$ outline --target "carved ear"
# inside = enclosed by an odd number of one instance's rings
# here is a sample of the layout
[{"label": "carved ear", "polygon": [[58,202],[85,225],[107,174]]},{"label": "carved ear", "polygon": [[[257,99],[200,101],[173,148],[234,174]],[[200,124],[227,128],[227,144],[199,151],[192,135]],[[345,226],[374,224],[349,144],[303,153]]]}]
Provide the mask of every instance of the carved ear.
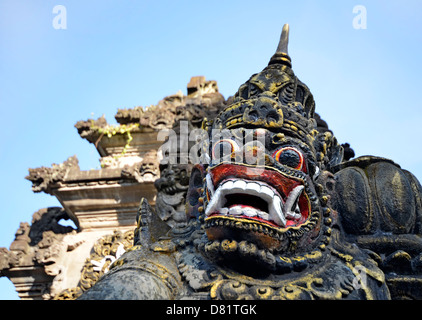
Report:
[{"label": "carved ear", "polygon": [[331,147],[331,153],[329,159],[328,168],[331,168],[336,165],[340,164],[343,160],[344,150],[342,146],[338,144],[337,144]]},{"label": "carved ear", "polygon": [[[198,164],[194,166],[191,172],[190,178],[189,187],[186,197],[186,212],[187,220],[194,218],[199,218],[199,217],[203,211],[204,191],[205,186],[204,181],[206,174],[205,169],[203,165]],[[201,202],[200,197],[202,200]]]},{"label": "carved ear", "polygon": [[336,165],[340,164],[343,160],[344,150],[342,146],[338,144],[337,139],[333,135],[331,131],[325,131],[317,135],[314,143],[314,147],[316,152],[317,157],[317,161],[319,162],[321,169],[329,169]]}]

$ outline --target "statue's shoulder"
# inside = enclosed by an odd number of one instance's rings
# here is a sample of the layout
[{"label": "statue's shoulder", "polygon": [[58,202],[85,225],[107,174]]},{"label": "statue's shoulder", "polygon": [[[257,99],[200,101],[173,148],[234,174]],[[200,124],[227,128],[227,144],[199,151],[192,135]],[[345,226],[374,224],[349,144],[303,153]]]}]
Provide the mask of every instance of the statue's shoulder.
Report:
[{"label": "statue's shoulder", "polygon": [[137,221],[137,226],[134,233],[134,245],[115,261],[110,267],[109,271],[98,280],[95,285],[81,295],[80,299],[99,299],[103,300],[108,299],[118,300],[122,299],[126,300],[155,299],[174,299],[178,294],[182,284],[176,261],[176,245],[170,238],[166,238],[165,235],[168,229],[160,224],[156,222],[155,213],[147,201],[143,198],[138,212]]},{"label": "statue's shoulder", "polygon": [[334,169],[335,181],[335,207],[341,215],[343,227],[347,233],[358,235],[367,235],[379,232],[390,232],[394,234],[421,234],[422,202],[422,189],[421,185],[415,176],[391,160],[385,158],[370,156],[363,156],[353,160],[341,163]]},{"label": "statue's shoulder", "polygon": [[110,299],[114,300],[167,299],[172,299],[177,296],[181,286],[181,279],[177,267],[174,254],[173,246],[170,241],[159,241],[149,246],[135,245],[125,253],[110,266],[110,271],[100,278],[95,285],[83,294],[79,299],[96,300],[103,300]]}]

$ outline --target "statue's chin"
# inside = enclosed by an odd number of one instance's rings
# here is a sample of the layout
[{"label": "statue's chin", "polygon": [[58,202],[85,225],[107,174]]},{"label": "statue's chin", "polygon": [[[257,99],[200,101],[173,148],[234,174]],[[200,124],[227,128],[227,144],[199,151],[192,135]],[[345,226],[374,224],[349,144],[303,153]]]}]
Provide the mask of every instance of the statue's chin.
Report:
[{"label": "statue's chin", "polygon": [[205,257],[211,261],[227,267],[231,270],[236,271],[253,276],[258,274],[262,276],[273,272],[277,269],[275,256],[270,251],[270,250],[259,248],[257,244],[246,240],[239,241],[232,239],[223,239],[221,240],[209,240],[205,245],[200,246],[200,250]]},{"label": "statue's chin", "polygon": [[[255,244],[260,249],[264,249],[272,252],[275,250],[279,251],[283,249],[283,242],[276,238],[270,235],[265,226],[259,225],[254,226],[246,223],[242,224],[242,222],[225,218],[226,219],[216,219],[214,226],[211,226],[206,229],[206,233],[209,240],[214,241],[222,241],[226,239],[233,240],[239,242],[246,241]],[[237,225],[237,228],[230,225]],[[212,221],[209,225],[213,225]],[[222,225],[218,225],[219,221]],[[258,229],[255,232],[254,229]],[[250,230],[245,230],[247,228]]]}]

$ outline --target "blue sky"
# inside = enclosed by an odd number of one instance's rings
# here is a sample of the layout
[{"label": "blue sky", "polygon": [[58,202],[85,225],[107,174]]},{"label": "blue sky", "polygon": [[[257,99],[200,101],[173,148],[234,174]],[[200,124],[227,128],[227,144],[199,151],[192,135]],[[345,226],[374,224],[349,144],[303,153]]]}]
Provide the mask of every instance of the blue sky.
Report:
[{"label": "blue sky", "polygon": [[[154,1],[0,0],[0,108],[2,123],[0,146],[0,175],[2,179],[0,198],[0,247],[9,247],[20,222],[31,222],[33,212],[45,207],[60,205],[53,196],[32,193],[30,182],[24,179],[29,169],[59,163],[76,154],[82,171],[99,168],[99,156],[93,145],[81,139],[73,126],[78,121],[105,115],[109,123],[115,124],[114,116],[118,109],[155,104],[165,96],[181,90],[185,93],[190,76],[203,75],[210,80],[217,80],[221,92],[227,99],[254,73],[262,71],[275,51],[283,24],[290,23],[289,52],[296,75],[310,87],[316,101],[316,110],[326,120],[340,142],[349,142],[358,156],[367,154],[390,158],[422,179],[422,150],[421,146],[422,104],[419,94],[421,90],[422,2],[417,0],[349,1],[267,1],[232,0],[196,1]],[[67,29],[55,29],[52,22],[56,15],[52,10],[58,4],[66,7]],[[367,9],[366,29],[354,29],[355,5],[362,5]],[[0,299],[16,299],[14,288],[7,278],[0,278]]]}]

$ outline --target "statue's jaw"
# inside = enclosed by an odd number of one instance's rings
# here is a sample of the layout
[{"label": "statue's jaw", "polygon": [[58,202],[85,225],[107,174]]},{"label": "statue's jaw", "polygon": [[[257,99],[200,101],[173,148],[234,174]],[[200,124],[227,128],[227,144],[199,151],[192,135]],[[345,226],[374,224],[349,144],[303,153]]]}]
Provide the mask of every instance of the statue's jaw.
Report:
[{"label": "statue's jaw", "polygon": [[211,170],[211,175],[207,175],[207,189],[208,203],[205,210],[206,221],[213,219],[230,218],[231,221],[238,220],[244,223],[246,222],[262,224],[268,227],[278,229],[286,229],[293,226],[299,226],[307,220],[310,210],[310,206],[307,195],[304,191],[304,185],[298,180],[286,176],[272,170],[260,169],[261,174],[256,175],[258,169],[237,165],[224,164]]}]

